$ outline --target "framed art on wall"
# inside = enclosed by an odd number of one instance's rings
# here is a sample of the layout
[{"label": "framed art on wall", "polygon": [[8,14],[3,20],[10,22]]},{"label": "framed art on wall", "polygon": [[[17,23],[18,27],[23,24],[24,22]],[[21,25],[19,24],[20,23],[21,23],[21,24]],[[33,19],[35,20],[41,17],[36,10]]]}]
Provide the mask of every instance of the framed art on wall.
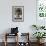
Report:
[{"label": "framed art on wall", "polygon": [[37,3],[37,11],[38,15],[41,19],[42,16],[43,18],[46,17],[46,0],[38,0]]},{"label": "framed art on wall", "polygon": [[40,25],[46,25],[45,22],[46,24],[46,0],[37,0],[36,8],[37,6],[36,10],[37,9],[36,21],[37,24]]},{"label": "framed art on wall", "polygon": [[12,6],[12,21],[15,22],[23,22],[24,20],[24,6]]}]

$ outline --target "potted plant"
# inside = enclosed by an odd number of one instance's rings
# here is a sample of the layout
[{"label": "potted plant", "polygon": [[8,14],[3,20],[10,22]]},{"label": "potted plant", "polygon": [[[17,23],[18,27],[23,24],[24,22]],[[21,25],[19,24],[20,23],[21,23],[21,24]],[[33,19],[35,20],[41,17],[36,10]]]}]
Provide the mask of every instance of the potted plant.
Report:
[{"label": "potted plant", "polygon": [[33,25],[31,26],[37,30],[41,29],[45,29],[45,26],[41,26]]},{"label": "potted plant", "polygon": [[40,29],[45,29],[45,26],[41,26]]},{"label": "potted plant", "polygon": [[46,34],[45,32],[36,32],[33,34],[37,39],[38,43],[42,43],[39,41],[43,38],[46,38],[43,36],[46,36],[45,34]]},{"label": "potted plant", "polygon": [[33,28],[37,30],[39,30],[39,27],[37,25],[33,24],[32,27]]}]

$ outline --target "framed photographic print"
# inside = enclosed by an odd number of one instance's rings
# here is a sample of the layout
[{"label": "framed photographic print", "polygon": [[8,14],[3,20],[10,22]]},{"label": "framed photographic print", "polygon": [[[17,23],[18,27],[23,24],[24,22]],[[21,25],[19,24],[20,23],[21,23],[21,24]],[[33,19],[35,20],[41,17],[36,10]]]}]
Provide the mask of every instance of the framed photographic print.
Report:
[{"label": "framed photographic print", "polygon": [[12,6],[12,21],[15,22],[23,22],[24,20],[24,6]]}]

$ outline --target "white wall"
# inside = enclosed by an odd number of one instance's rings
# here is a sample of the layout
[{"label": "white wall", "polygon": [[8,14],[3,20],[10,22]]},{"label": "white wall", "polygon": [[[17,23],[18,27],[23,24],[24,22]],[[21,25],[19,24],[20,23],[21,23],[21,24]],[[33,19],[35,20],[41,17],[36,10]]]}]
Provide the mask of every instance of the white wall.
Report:
[{"label": "white wall", "polygon": [[[19,27],[19,31],[22,32],[30,32],[31,37],[32,36],[32,32],[33,32],[30,26],[33,24],[36,24],[36,0],[0,0],[0,34],[1,34],[6,31],[6,29],[13,27],[17,27],[15,26]],[[24,22],[12,22],[12,6],[24,6]]]}]

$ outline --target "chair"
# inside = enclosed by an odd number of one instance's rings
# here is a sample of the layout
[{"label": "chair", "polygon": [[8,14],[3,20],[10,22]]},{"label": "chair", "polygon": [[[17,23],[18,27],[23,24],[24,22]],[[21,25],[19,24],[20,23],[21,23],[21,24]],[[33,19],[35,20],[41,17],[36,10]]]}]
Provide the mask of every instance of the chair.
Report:
[{"label": "chair", "polygon": [[9,37],[12,36],[17,36],[17,38],[14,38],[17,40],[16,44],[17,42],[16,46],[18,46],[18,34],[16,35],[17,34],[10,35],[12,34],[9,35],[7,32],[5,35],[5,46],[7,46],[8,42],[7,43],[7,38],[11,38]]},{"label": "chair", "polygon": [[5,33],[5,46],[7,46],[8,42],[7,43],[7,38],[14,37],[12,36],[17,36],[17,38],[14,39],[17,40],[16,45],[17,46],[18,46],[18,31],[18,27],[15,28],[11,28],[11,33]]},{"label": "chair", "polygon": [[19,42],[19,46],[30,46],[29,37],[29,33],[21,33],[22,40],[25,39],[26,41]]}]

